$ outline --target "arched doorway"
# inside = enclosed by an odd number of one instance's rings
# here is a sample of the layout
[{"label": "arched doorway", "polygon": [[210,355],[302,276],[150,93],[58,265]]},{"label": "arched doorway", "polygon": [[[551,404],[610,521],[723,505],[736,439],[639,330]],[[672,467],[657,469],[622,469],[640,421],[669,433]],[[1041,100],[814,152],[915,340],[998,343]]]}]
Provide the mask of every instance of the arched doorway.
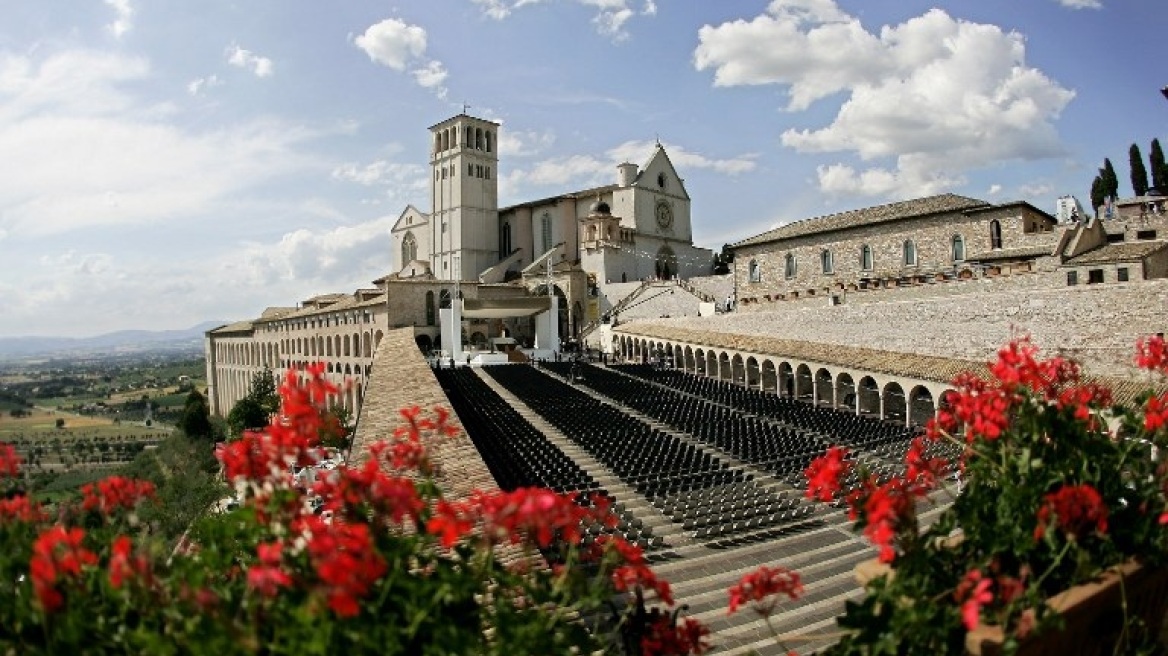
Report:
[{"label": "arched doorway", "polygon": [[795,385],[794,383],[795,398],[811,402],[813,398],[813,380],[810,368],[805,364],[800,364],[795,371]]},{"label": "arched doorway", "polygon": [[835,401],[834,388],[831,373],[827,370],[822,368],[816,371],[815,378],[815,397],[820,405],[824,405],[828,407],[835,407]]},{"label": "arched doorway", "polygon": [[890,420],[898,420],[903,422],[907,420],[907,400],[903,389],[897,382],[889,382],[884,388],[882,395],[884,414],[883,418]]},{"label": "arched doorway", "polygon": [[657,251],[655,266],[655,274],[660,279],[667,280],[676,277],[678,269],[676,256],[672,250],[668,245],[664,245]]},{"label": "arched doorway", "polygon": [[855,413],[857,400],[856,390],[854,382],[850,374],[844,373],[840,373],[837,377],[835,388],[836,392],[837,407],[844,408]]},{"label": "arched doorway", "polygon": [[880,394],[878,385],[874,379],[868,375],[860,379],[857,400],[860,414],[879,418],[881,410]]},{"label": "arched doorway", "polygon": [[935,406],[932,392],[924,386],[917,386],[912,389],[909,399],[908,412],[908,420],[911,425],[919,426],[923,426],[935,415]]}]

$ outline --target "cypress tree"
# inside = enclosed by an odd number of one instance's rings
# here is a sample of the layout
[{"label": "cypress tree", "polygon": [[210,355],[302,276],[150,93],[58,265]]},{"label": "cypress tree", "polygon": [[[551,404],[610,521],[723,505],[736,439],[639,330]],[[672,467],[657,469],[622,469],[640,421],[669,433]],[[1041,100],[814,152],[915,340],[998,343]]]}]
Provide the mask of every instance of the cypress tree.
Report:
[{"label": "cypress tree", "polygon": [[1129,158],[1131,173],[1131,180],[1132,186],[1135,196],[1144,196],[1149,186],[1148,181],[1148,174],[1143,162],[1141,153],[1137,145],[1133,143],[1129,150]]},{"label": "cypress tree", "polygon": [[1118,196],[1118,179],[1113,166],[1109,158],[1105,158],[1103,172],[1104,196],[1110,196],[1114,201]]},{"label": "cypress tree", "polygon": [[1097,175],[1094,179],[1091,186],[1090,197],[1093,213],[1098,214],[1098,208],[1104,204],[1104,199],[1105,195],[1102,175]]},{"label": "cypress tree", "polygon": [[1158,139],[1153,139],[1151,144],[1150,161],[1152,180],[1152,186],[1158,190],[1162,194],[1168,193],[1168,166],[1165,162],[1165,157]]}]

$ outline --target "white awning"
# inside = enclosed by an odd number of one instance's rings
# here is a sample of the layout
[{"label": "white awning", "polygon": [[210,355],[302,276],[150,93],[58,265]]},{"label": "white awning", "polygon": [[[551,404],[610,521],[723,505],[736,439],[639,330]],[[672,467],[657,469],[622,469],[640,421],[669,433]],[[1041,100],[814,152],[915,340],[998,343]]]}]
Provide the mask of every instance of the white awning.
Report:
[{"label": "white awning", "polygon": [[467,318],[499,318],[532,316],[550,310],[550,299],[544,296],[503,299],[484,300],[478,299],[463,299],[462,317]]}]

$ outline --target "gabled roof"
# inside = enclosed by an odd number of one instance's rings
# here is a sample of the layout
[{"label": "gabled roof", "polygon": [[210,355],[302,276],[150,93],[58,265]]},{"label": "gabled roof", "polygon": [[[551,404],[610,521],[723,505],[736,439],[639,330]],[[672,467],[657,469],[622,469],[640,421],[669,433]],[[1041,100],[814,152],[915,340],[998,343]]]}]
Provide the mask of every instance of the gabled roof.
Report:
[{"label": "gabled roof", "polygon": [[787,224],[756,236],[731,244],[734,248],[765,243],[807,235],[828,233],[858,227],[945,213],[966,211],[991,206],[986,201],[950,194],[944,194],[918,199],[865,208],[812,218]]},{"label": "gabled roof", "polygon": [[1168,247],[1168,242],[1158,241],[1108,244],[1069,259],[1065,262],[1063,266],[1072,266],[1111,263],[1112,262],[1129,262],[1138,261],[1149,255]]},{"label": "gabled roof", "polygon": [[515,204],[506,207],[502,207],[498,210],[500,214],[518,209],[551,204],[561,199],[593,198],[601,194],[608,193],[619,188],[617,184],[610,184],[577,191],[565,193]]}]

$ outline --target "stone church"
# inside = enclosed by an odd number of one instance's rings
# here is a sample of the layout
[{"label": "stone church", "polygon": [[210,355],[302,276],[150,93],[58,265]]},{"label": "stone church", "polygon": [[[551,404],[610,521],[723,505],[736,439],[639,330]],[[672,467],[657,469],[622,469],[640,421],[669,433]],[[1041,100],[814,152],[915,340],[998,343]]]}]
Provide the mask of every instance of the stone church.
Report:
[{"label": "stone church", "polygon": [[430,155],[430,213],[426,213],[411,205],[403,211],[392,230],[395,278],[428,278],[486,284],[520,281],[530,293],[545,294],[549,277],[568,317],[563,333],[574,334],[585,324],[596,320],[620,298],[607,298],[609,284],[643,280],[685,278],[710,274],[714,253],[693,245],[690,196],[664,148],[659,144],[643,165],[624,162],[615,167],[615,183],[500,207],[498,197],[500,124],[461,113],[429,128],[433,139]]}]

